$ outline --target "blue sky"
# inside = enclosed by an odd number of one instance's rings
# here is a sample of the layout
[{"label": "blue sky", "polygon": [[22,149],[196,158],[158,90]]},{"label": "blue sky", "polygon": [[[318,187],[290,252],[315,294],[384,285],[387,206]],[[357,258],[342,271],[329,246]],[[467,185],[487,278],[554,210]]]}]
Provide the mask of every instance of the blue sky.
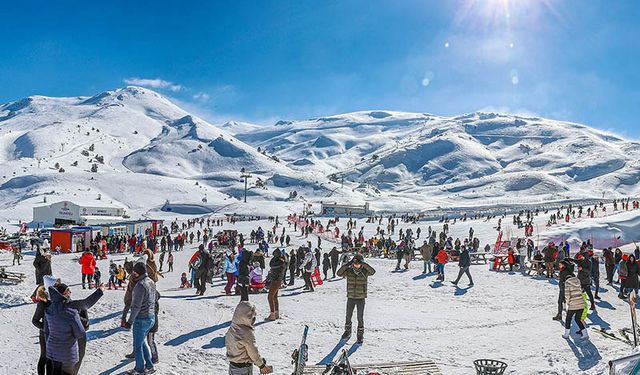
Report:
[{"label": "blue sky", "polygon": [[0,103],[31,95],[67,96],[88,95],[132,83],[143,84],[170,97],[187,108],[214,122],[234,119],[268,124],[279,119],[297,119],[368,109],[384,109],[452,115],[482,110],[529,114],[584,123],[638,139],[640,135],[640,12],[636,1],[532,0],[477,0],[405,1],[401,0],[333,1],[131,1],[83,2],[64,1],[8,2],[0,8],[2,44],[0,51]]}]

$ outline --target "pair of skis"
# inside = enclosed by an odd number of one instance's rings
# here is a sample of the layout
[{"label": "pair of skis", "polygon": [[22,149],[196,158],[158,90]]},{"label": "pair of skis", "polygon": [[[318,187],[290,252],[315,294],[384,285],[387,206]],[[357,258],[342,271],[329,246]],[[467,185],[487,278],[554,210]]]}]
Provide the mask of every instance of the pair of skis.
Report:
[{"label": "pair of skis", "polygon": [[619,336],[614,333],[608,332],[601,328],[597,328],[593,330],[591,330],[598,333],[604,337],[613,340],[622,342],[628,345],[633,346],[633,342],[628,333],[632,333],[630,329],[625,328],[625,329],[618,329]]},{"label": "pair of skis", "polygon": [[[309,327],[305,324],[300,346],[292,354],[292,363],[294,366],[294,371],[292,375],[303,375],[307,360],[308,360],[308,346],[306,343]],[[352,368],[348,358],[348,352],[346,349],[342,349],[340,356],[334,361],[327,365],[327,368],[323,374],[330,375],[356,375],[356,371]]]}]

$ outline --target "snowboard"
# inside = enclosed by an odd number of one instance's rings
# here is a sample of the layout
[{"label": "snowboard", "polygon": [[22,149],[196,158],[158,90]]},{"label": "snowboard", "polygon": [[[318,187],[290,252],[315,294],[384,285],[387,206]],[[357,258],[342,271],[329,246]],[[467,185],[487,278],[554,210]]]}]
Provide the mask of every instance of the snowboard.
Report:
[{"label": "snowboard", "polygon": [[294,371],[292,375],[302,375],[308,358],[308,347],[306,343],[309,327],[305,324],[300,346],[298,349],[294,350],[292,357],[292,363],[294,366]]}]

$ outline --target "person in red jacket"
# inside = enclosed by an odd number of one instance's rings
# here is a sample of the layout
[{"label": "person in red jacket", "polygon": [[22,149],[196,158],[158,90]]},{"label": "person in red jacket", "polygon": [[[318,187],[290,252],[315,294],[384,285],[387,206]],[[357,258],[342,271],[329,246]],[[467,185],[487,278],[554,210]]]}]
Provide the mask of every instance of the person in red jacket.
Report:
[{"label": "person in red jacket", "polygon": [[449,257],[444,248],[441,248],[437,255],[436,254],[437,266],[438,275],[437,280],[445,281],[444,280],[444,268],[449,258]]},{"label": "person in red jacket", "polygon": [[90,290],[93,286],[93,276],[95,272],[96,260],[93,254],[87,250],[83,254],[80,258],[79,262],[82,266],[82,288],[86,290],[85,281],[89,284]]}]

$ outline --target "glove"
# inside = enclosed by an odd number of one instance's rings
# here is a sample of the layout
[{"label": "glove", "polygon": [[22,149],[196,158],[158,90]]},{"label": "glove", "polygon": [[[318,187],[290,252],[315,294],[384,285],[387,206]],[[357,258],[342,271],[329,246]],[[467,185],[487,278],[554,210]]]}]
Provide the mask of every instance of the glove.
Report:
[{"label": "glove", "polygon": [[127,322],[122,322],[121,327],[127,329],[131,329],[131,324]]},{"label": "glove", "polygon": [[273,373],[273,367],[271,366],[264,366],[264,367],[260,369],[260,373],[263,374],[269,374]]}]

